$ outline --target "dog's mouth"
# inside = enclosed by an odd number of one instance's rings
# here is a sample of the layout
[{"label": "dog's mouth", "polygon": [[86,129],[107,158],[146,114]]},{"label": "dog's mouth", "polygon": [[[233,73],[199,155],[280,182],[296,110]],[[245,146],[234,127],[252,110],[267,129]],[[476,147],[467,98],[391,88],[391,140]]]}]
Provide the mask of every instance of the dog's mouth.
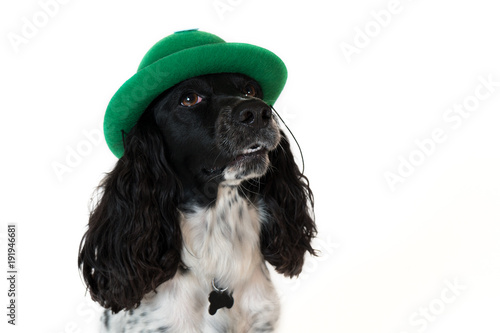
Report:
[{"label": "dog's mouth", "polygon": [[214,176],[223,173],[226,169],[243,167],[247,164],[258,163],[259,160],[263,161],[266,160],[269,151],[264,144],[254,144],[248,148],[242,150],[228,163],[227,164],[208,167],[203,168],[203,171],[210,176]]},{"label": "dog's mouth", "polygon": [[264,146],[259,144],[255,144],[249,148],[244,150],[239,154],[236,157],[229,165],[230,166],[234,166],[241,163],[244,163],[253,159],[258,158],[268,153],[268,150],[264,148]]}]

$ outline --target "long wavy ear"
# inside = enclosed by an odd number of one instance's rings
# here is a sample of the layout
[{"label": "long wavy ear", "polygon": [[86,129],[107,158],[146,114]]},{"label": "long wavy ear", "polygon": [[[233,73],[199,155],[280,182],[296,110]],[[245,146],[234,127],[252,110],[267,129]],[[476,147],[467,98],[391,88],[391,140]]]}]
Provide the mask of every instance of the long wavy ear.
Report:
[{"label": "long wavy ear", "polygon": [[103,180],[99,187],[101,197],[90,215],[88,229],[81,242],[78,263],[93,300],[115,312],[136,307],[146,293],[155,290],[158,285],[174,276],[179,266],[182,242],[177,205],[179,186],[177,178],[167,163],[163,140],[152,114],[146,111],[139,121],[126,137],[124,155],[118,161],[115,167]]},{"label": "long wavy ear", "polygon": [[294,160],[288,139],[282,131],[279,147],[269,154],[271,166],[266,174],[259,181],[259,186],[255,191],[259,192],[265,202],[269,216],[266,222],[261,227],[261,250],[266,260],[275,267],[278,272],[290,277],[299,275],[302,269],[305,252],[316,255],[310,243],[317,233],[313,215],[314,202],[308,179],[302,174]]}]

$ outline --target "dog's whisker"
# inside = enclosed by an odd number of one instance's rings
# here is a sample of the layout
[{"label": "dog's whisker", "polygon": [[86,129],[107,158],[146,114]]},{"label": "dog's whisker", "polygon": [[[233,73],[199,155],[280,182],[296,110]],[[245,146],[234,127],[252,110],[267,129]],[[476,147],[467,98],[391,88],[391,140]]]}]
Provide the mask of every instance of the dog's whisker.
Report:
[{"label": "dog's whisker", "polygon": [[[241,191],[241,192],[246,199],[247,199],[247,203],[257,211],[259,211],[259,208],[255,206],[254,201],[249,198],[248,198],[247,194],[243,191]],[[241,184],[238,186],[242,186]]]},{"label": "dog's whisker", "polygon": [[[259,191],[252,191],[252,190],[245,187],[244,184],[239,185],[247,192],[252,193],[250,194],[258,195],[259,193]],[[260,184],[258,184],[259,190],[260,188]]]}]

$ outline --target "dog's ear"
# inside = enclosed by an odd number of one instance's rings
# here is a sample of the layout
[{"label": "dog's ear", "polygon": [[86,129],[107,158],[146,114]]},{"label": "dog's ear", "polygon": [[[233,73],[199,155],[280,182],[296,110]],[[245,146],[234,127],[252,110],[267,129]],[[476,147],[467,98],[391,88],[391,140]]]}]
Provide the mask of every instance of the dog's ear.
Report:
[{"label": "dog's ear", "polygon": [[315,255],[315,251],[310,244],[317,232],[313,215],[314,202],[308,179],[302,174],[294,160],[288,139],[281,130],[281,138],[278,148],[271,152],[269,156],[271,165],[267,173],[259,180],[259,184],[256,190],[260,193],[266,205],[268,217],[261,227],[261,250],[266,260],[275,267],[278,272],[290,277],[299,275],[302,269],[305,251]]},{"label": "dog's ear", "polygon": [[101,197],[90,215],[88,230],[81,241],[78,262],[92,299],[115,312],[136,307],[145,294],[155,290],[158,285],[174,276],[179,266],[182,241],[177,204],[179,185],[177,178],[167,163],[163,139],[153,118],[152,112],[146,112],[126,137],[124,155],[118,161],[115,167],[104,179],[99,187]]}]

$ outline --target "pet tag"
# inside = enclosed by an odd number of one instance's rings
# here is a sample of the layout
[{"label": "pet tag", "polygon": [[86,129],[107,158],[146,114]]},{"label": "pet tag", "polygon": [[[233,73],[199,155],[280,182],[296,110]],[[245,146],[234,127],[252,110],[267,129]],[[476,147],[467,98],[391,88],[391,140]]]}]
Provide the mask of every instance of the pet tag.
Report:
[{"label": "pet tag", "polygon": [[229,309],[233,306],[234,302],[232,295],[227,292],[227,288],[222,290],[215,287],[214,281],[212,281],[212,285],[214,289],[209,295],[209,303],[210,301],[209,310],[209,314],[214,315],[218,309],[225,307]]}]

